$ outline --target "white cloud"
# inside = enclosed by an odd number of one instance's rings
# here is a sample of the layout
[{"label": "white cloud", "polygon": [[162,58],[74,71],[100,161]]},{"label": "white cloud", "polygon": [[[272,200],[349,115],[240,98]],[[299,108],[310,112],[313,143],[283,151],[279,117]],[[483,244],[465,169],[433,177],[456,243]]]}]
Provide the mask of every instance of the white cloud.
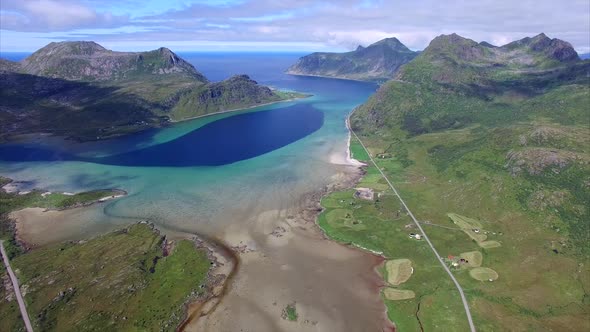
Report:
[{"label": "white cloud", "polygon": [[[67,39],[81,38],[77,31],[85,30],[85,38],[132,44],[138,41],[212,41],[232,43],[256,43],[260,42],[309,45],[322,45],[336,49],[353,49],[359,44],[366,45],[387,37],[396,37],[411,49],[423,49],[435,36],[454,32],[477,41],[486,41],[499,45],[544,31],[550,37],[568,40],[579,51],[590,49],[590,0],[569,0],[567,5],[550,0],[507,0],[449,1],[431,0],[409,1],[389,0],[385,1],[349,0],[248,0],[211,2],[205,1],[182,5],[180,0],[174,0],[167,10],[161,1],[114,0],[2,0],[1,14],[2,36],[8,36],[10,31],[25,32],[38,32],[40,37],[47,37],[46,31],[62,31],[58,38]],[[143,5],[140,12],[157,14],[140,17],[134,9]],[[138,28],[127,32],[120,32],[117,28],[131,26]],[[104,29],[112,29],[112,34],[105,34]],[[93,35],[92,28],[102,32]],[[5,40],[1,48],[7,48]]]},{"label": "white cloud", "polygon": [[2,0],[1,15],[3,30],[24,31],[36,31],[40,32],[55,31],[65,31],[82,28],[93,27],[99,28],[110,27],[117,27],[127,22],[127,16],[116,16],[109,12],[100,12],[79,2],[67,0],[23,0],[19,1],[9,0]]}]

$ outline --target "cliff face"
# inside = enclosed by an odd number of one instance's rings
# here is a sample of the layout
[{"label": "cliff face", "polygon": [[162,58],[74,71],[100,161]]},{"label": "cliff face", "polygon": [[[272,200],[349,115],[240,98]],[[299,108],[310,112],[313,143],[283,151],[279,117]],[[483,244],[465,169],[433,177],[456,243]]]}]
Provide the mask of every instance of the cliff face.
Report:
[{"label": "cliff face", "polygon": [[375,81],[382,81],[392,78],[399,68],[404,64],[412,60],[418,54],[409,49],[395,38],[388,38],[375,43],[367,47],[359,46],[355,51],[344,53],[315,53],[302,57],[292,66],[287,71],[287,73],[297,75],[325,76],[329,77]]},{"label": "cliff face", "polygon": [[249,107],[286,98],[257,83],[246,76],[236,76],[221,82],[211,83],[190,64],[165,47],[146,52],[116,52],[108,50],[93,42],[60,42],[47,45],[22,61],[16,62],[0,59],[0,140],[5,140],[15,135],[39,132],[47,132],[80,140],[94,140],[117,136],[163,125],[172,120],[180,120],[223,110]]}]

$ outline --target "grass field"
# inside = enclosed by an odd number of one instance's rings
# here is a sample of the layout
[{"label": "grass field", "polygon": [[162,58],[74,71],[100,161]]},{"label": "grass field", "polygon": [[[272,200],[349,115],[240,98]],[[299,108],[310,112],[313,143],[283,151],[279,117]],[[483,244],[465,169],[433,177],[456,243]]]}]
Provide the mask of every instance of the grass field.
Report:
[{"label": "grass field", "polygon": [[463,216],[453,213],[449,213],[448,215],[455,225],[456,225],[472,239],[477,242],[480,247],[488,249],[499,247],[502,245],[497,241],[485,241],[488,237],[484,232],[482,228],[482,224],[478,221],[474,219]]},{"label": "grass field", "polygon": [[407,281],[411,276],[413,272],[412,262],[408,259],[398,259],[392,260],[386,262],[385,266],[387,274],[387,279],[388,283],[394,286],[397,286]]},{"label": "grass field", "polygon": [[415,294],[413,291],[409,290],[400,290],[393,288],[385,288],[383,292],[386,299],[389,300],[393,301],[406,300],[415,298]]},{"label": "grass field", "polygon": [[483,259],[483,255],[478,251],[470,251],[472,252],[468,252],[462,253],[461,252],[460,257],[468,261],[469,268],[470,267],[480,267],[482,264]]},{"label": "grass field", "polygon": [[[164,239],[147,224],[137,224],[125,229],[85,241],[73,243],[62,243],[32,250],[13,259],[12,264],[21,284],[29,314],[36,330],[43,331],[102,331],[112,329],[120,331],[174,331],[184,315],[184,303],[206,290],[200,286],[205,284],[210,264],[205,252],[197,249],[192,241],[183,240],[176,243],[170,256],[164,257],[161,244]],[[11,319],[2,318],[1,329],[19,325],[17,318],[13,313]],[[12,304],[2,299],[0,312],[12,312]]]},{"label": "grass field", "polygon": [[482,281],[492,281],[497,280],[499,276],[497,272],[489,268],[483,267],[476,267],[478,268],[474,268],[469,271],[470,276],[477,280]]}]

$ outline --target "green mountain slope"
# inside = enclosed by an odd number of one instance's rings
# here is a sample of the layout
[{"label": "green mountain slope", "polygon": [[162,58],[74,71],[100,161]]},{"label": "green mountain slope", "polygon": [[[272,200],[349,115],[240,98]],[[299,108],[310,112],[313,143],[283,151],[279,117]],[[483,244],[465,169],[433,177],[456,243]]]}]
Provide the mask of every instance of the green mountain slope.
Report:
[{"label": "green mountain slope", "polygon": [[273,91],[267,87],[261,86],[246,76],[236,76],[218,83],[211,83],[191,65],[166,48],[145,52],[116,52],[108,50],[93,42],[60,42],[47,45],[19,63],[0,59],[0,140],[5,140],[16,135],[43,132],[66,136],[79,140],[92,140],[108,138],[164,125],[170,121],[177,121],[214,112],[248,107],[300,96],[296,94],[287,94]]},{"label": "green mountain slope", "polygon": [[360,45],[355,51],[343,53],[315,53],[302,57],[292,66],[286,72],[290,74],[299,75],[321,76],[359,80],[382,81],[387,80],[393,77],[396,72],[401,66],[414,58],[418,53],[410,50],[398,40],[395,38],[388,38],[377,42],[365,48]]},{"label": "green mountain slope", "polygon": [[[351,126],[368,148],[378,165],[393,182],[412,211],[420,221],[441,255],[450,257],[447,262],[466,292],[478,331],[519,330],[589,330],[590,249],[588,242],[590,231],[590,107],[590,61],[580,59],[569,43],[548,37],[543,34],[498,47],[473,41],[454,34],[438,37],[418,56],[399,71],[394,80],[388,82],[351,116]],[[423,275],[433,263],[422,256],[425,250],[420,245],[415,254],[398,257],[413,240],[407,237],[408,218],[398,203],[383,204],[391,193],[372,166],[360,187],[374,187],[382,196],[361,218],[366,225],[372,220],[381,220],[376,227],[359,232],[341,228],[327,228],[327,233],[337,238],[385,253],[390,258],[408,258],[414,261],[416,279]],[[431,280],[428,284],[410,283],[417,299],[402,303],[386,300],[391,319],[410,330],[424,324],[440,325],[447,321],[465,321],[464,311],[457,309],[443,318],[434,314],[461,305],[442,296],[442,290],[453,291],[442,281]],[[476,280],[468,265],[451,266],[453,256],[478,250],[483,256],[483,266],[495,270],[500,277],[492,282]],[[475,220],[477,225],[464,230],[449,215]],[[492,244],[478,240],[483,233]],[[426,309],[424,299],[433,298]],[[421,315],[413,316],[419,306]]]},{"label": "green mountain slope", "polygon": [[143,76],[172,75],[189,78],[202,82],[207,82],[207,79],[190,64],[166,48],[160,48],[156,50],[145,52],[117,52],[109,50],[94,42],[80,41],[82,42],[67,42],[51,43],[35,52],[30,56],[23,60],[21,64],[24,72],[33,75],[72,80],[99,81],[115,80],[138,79]]}]

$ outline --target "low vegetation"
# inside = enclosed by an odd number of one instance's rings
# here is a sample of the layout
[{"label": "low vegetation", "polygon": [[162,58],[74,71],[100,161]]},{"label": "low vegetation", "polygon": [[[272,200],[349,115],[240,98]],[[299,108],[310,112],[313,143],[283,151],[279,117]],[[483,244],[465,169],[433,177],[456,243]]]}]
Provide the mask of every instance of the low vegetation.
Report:
[{"label": "low vegetation", "polygon": [[407,281],[411,276],[413,272],[412,262],[408,259],[397,259],[393,260],[387,261],[385,265],[387,274],[387,279],[388,283],[394,286],[397,286]]},{"label": "low vegetation", "polygon": [[392,301],[408,300],[411,299],[415,298],[415,294],[413,291],[409,290],[401,290],[393,288],[385,288],[383,292],[384,294],[385,299]]},{"label": "low vegetation", "polygon": [[296,308],[296,303],[294,302],[292,303],[287,305],[283,310],[282,315],[283,319],[286,319],[290,321],[297,321],[298,319],[298,314]]},{"label": "low vegetation", "polygon": [[476,267],[478,268],[471,269],[469,272],[470,276],[477,280],[482,281],[492,281],[496,280],[499,276],[497,272],[492,269],[484,267]]},{"label": "low vegetation", "polygon": [[184,317],[185,303],[205,291],[203,287],[210,264],[205,252],[197,249],[192,241],[185,240],[177,242],[169,255],[163,252],[163,238],[147,224],[136,224],[128,228],[86,241],[62,243],[32,250],[15,258],[11,263],[20,281],[29,313],[36,329],[43,331],[99,331],[107,329],[116,329],[120,331],[174,331]]}]

